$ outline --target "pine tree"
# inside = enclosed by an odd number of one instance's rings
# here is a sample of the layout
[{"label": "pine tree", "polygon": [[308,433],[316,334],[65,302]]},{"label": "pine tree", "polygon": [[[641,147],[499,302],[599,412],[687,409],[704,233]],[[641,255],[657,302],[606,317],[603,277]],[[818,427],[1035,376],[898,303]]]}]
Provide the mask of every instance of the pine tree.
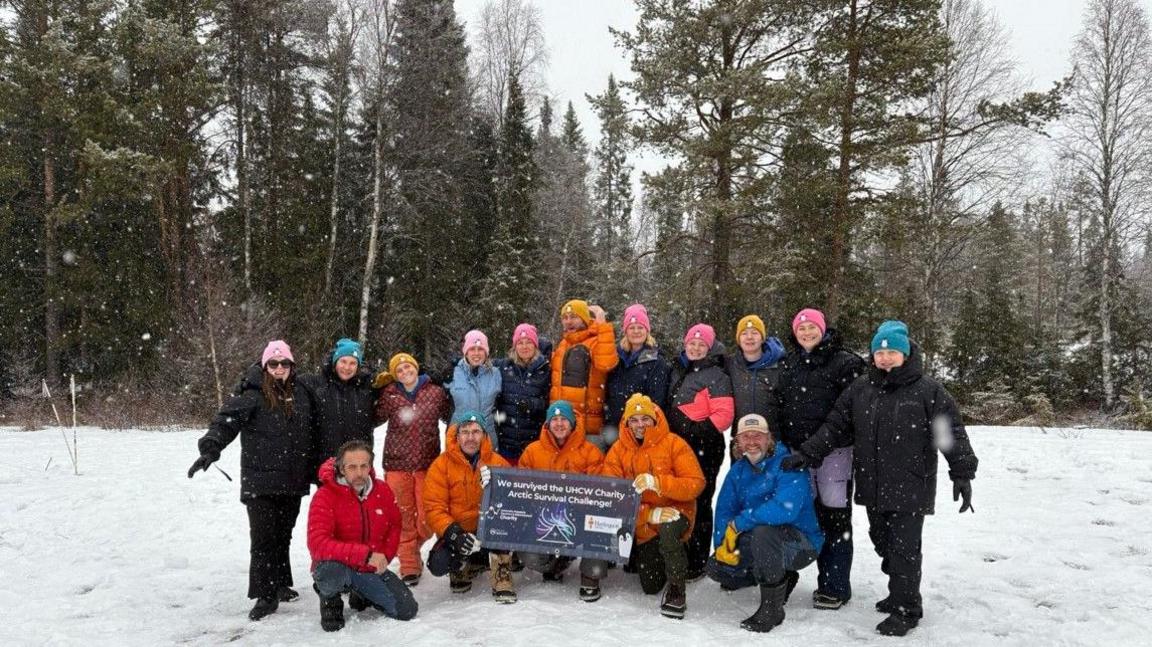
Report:
[{"label": "pine tree", "polygon": [[508,95],[501,132],[499,155],[496,177],[497,221],[491,247],[489,271],[484,283],[484,290],[480,300],[489,329],[498,334],[508,333],[520,322],[535,318],[538,293],[538,277],[542,268],[539,261],[539,242],[533,210],[533,199],[538,175],[533,157],[533,142],[527,122],[526,107],[517,76],[513,74],[509,78],[507,88]]},{"label": "pine tree", "polygon": [[465,198],[469,169],[472,114],[468,84],[466,38],[452,4],[436,0],[400,0],[396,5],[396,33],[394,47],[394,82],[387,94],[392,118],[387,127],[394,133],[388,156],[396,177],[385,229],[389,233],[391,257],[378,274],[383,286],[395,277],[381,319],[395,329],[379,333],[387,347],[407,348],[428,361],[441,361],[451,354],[465,331],[480,324],[480,312],[474,308],[482,278],[470,273],[475,267],[474,259],[485,254],[476,244],[477,229],[466,230],[463,225],[482,226],[465,220]]},{"label": "pine tree", "polygon": [[593,193],[596,213],[593,245],[598,263],[602,271],[602,285],[614,288],[600,293],[598,300],[608,311],[620,312],[638,296],[628,291],[636,272],[632,258],[633,252],[630,242],[632,235],[631,216],[632,212],[631,167],[627,161],[629,123],[626,106],[614,77],[610,74],[605,92],[589,99],[600,121],[601,138],[593,153],[596,169]]}]

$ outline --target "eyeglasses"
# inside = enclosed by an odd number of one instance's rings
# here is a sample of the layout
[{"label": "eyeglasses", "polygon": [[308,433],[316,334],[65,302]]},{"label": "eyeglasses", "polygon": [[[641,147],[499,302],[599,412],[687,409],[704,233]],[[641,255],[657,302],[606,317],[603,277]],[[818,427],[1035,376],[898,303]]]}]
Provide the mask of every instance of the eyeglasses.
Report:
[{"label": "eyeglasses", "polygon": [[282,367],[287,369],[291,369],[294,365],[293,361],[287,360],[281,360],[271,359],[266,363],[266,367],[273,370],[276,370]]}]

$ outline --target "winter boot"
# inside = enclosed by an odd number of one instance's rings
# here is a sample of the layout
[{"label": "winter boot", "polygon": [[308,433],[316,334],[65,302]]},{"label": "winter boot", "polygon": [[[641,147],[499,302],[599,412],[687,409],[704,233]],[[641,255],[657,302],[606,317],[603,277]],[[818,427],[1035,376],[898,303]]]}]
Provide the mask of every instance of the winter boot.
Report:
[{"label": "winter boot", "polygon": [[798,582],[799,574],[797,571],[786,571],[785,580],[786,587],[785,588],[784,603],[786,604]]},{"label": "winter boot", "polygon": [[892,601],[891,596],[875,602],[875,610],[880,613],[891,614],[898,612],[898,605]]},{"label": "winter boot", "polygon": [[279,600],[275,597],[259,598],[251,610],[248,616],[250,620],[257,621],[275,612],[278,608]]},{"label": "winter boot", "polygon": [[410,588],[417,586],[421,578],[421,573],[415,573],[402,576],[401,580],[404,584]]},{"label": "winter boot", "polygon": [[367,599],[354,590],[349,595],[348,605],[355,611],[360,612],[365,610],[372,605]]},{"label": "winter boot", "polygon": [[460,571],[454,571],[449,573],[450,590],[453,593],[461,594],[470,591],[472,587],[472,578],[467,571],[467,569]]},{"label": "winter boot", "polygon": [[319,597],[320,605],[321,626],[324,631],[329,632],[337,631],[343,628],[345,624],[343,612],[344,604],[340,594],[327,598],[323,597]]},{"label": "winter boot", "polygon": [[492,554],[491,578],[492,582],[492,595],[496,601],[505,604],[515,603],[517,600],[511,573],[511,555],[502,555]]},{"label": "winter boot", "polygon": [[677,619],[681,619],[685,616],[686,608],[686,588],[684,582],[676,583],[670,581],[665,588],[660,607],[660,611],[663,616]]},{"label": "winter boot", "polygon": [[277,592],[277,595],[279,602],[290,602],[299,598],[299,593],[290,587],[284,586],[280,586]]},{"label": "winter boot", "polygon": [[814,591],[813,596],[813,607],[817,609],[828,610],[838,610],[847,603],[847,600],[819,591]]},{"label": "winter boot", "polygon": [[550,582],[563,583],[564,573],[571,563],[571,558],[565,557],[556,557],[550,561],[549,567],[544,570],[542,575],[545,582]]},{"label": "winter boot", "polygon": [[912,629],[918,625],[918,618],[897,613],[892,613],[884,620],[878,624],[876,628],[879,634],[889,636],[905,636]]},{"label": "winter boot", "polygon": [[741,622],[740,626],[745,630],[762,633],[770,631],[783,622],[785,616],[784,603],[787,592],[787,578],[771,585],[760,585],[761,602],[755,613]]},{"label": "winter boot", "polygon": [[581,583],[579,591],[580,599],[586,602],[594,602],[600,599],[601,593],[599,579],[586,576],[581,576]]}]

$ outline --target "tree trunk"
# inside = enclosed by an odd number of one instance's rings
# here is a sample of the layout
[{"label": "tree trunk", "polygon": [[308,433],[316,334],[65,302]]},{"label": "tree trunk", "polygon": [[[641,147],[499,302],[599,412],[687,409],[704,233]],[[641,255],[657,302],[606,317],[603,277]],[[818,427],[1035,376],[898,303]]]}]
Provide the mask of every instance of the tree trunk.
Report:
[{"label": "tree trunk", "polygon": [[840,135],[836,190],[833,205],[833,221],[831,247],[832,266],[825,312],[830,322],[836,320],[840,313],[844,278],[849,258],[849,237],[852,226],[852,218],[849,205],[852,186],[853,138],[855,103],[861,55],[857,31],[857,5],[855,1],[851,3],[849,31],[846,38],[848,44],[847,55],[847,75],[845,81],[845,93],[840,112]]},{"label": "tree trunk", "polygon": [[383,156],[383,131],[384,127],[382,101],[377,101],[376,128],[374,143],[374,174],[373,207],[369,233],[369,243],[363,278],[359,320],[358,339],[362,346],[366,346],[368,326],[368,319],[378,244],[378,233],[382,217],[384,161]]},{"label": "tree trunk", "polygon": [[341,83],[335,105],[332,184],[330,204],[330,226],[329,247],[324,279],[323,298],[332,301],[331,296],[335,261],[337,249],[337,243],[339,216],[339,189],[341,177],[341,151],[344,109],[343,83]]},{"label": "tree trunk", "polygon": [[60,340],[59,310],[56,287],[59,271],[55,214],[56,202],[56,168],[52,154],[54,137],[49,130],[44,136],[44,156],[43,161],[44,257],[45,351],[45,378],[51,388],[59,384],[59,365],[58,356]]}]

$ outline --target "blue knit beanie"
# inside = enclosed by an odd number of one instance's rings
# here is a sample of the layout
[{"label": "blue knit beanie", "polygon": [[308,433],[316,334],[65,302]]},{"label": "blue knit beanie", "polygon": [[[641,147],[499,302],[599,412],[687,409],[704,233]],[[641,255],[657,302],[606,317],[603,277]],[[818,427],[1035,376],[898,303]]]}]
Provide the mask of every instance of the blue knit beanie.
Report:
[{"label": "blue knit beanie", "polygon": [[340,358],[350,356],[355,358],[359,365],[363,360],[363,354],[361,345],[357,342],[348,338],[342,338],[336,342],[332,356],[332,363],[335,364]]},{"label": "blue knit beanie", "polygon": [[871,350],[873,354],[882,349],[899,351],[906,356],[910,354],[910,345],[907,326],[904,322],[896,320],[887,320],[878,327],[871,343]]},{"label": "blue knit beanie", "polygon": [[567,419],[574,428],[576,425],[576,417],[572,405],[568,402],[564,400],[558,400],[549,404],[546,417],[546,422],[557,416],[561,416]]}]

